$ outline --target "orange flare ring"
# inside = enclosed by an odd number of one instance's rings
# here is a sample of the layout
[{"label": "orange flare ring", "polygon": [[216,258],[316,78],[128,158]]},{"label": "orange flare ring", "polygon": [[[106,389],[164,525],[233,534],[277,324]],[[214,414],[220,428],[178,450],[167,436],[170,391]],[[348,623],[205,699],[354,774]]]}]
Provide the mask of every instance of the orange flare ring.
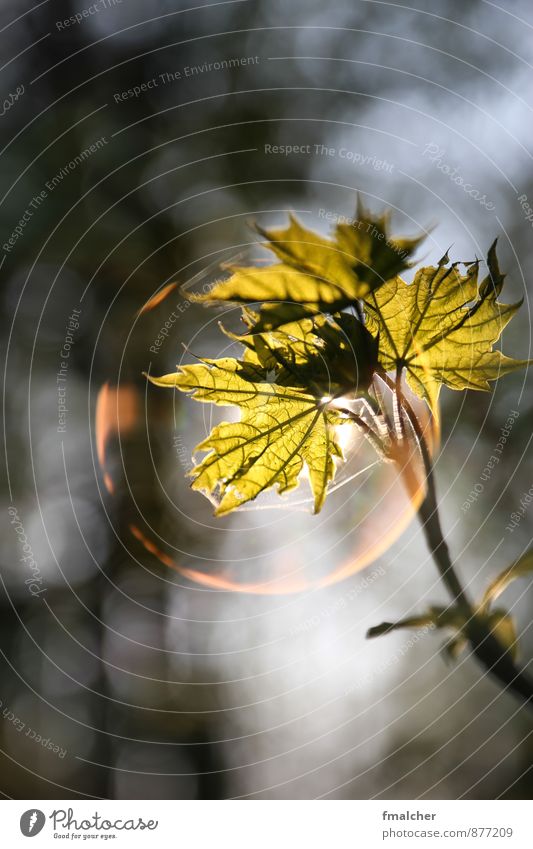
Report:
[{"label": "orange flare ring", "polygon": [[151,311],[161,303],[171,292],[177,288],[178,283],[172,282],[163,287],[163,288],[149,299],[138,311],[137,316],[139,316],[146,312]]},{"label": "orange flare ring", "polygon": [[142,544],[145,549],[162,563],[183,577],[208,589],[259,595],[280,595],[291,594],[330,586],[361,570],[378,558],[408,527],[424,496],[422,486],[418,491],[400,511],[386,532],[380,535],[366,551],[354,562],[352,557],[340,564],[327,576],[315,581],[309,581],[302,577],[284,576],[262,583],[241,583],[227,574],[211,574],[180,565],[162,550],[134,524],[130,524],[129,528],[133,536]]},{"label": "orange flare ring", "polygon": [[[302,577],[282,576],[267,582],[257,583],[240,583],[228,574],[211,574],[180,565],[160,548],[135,524],[129,524],[130,531],[146,550],[163,564],[183,577],[208,589],[263,595],[275,595],[288,594],[326,587],[346,578],[369,565],[397,539],[409,525],[424,496],[424,488],[421,484],[410,498],[408,503],[401,509],[387,531],[379,536],[365,552],[354,561],[352,557],[337,566],[330,574],[315,581],[309,581]],[[106,469],[106,449],[109,439],[114,435],[124,435],[135,427],[139,417],[139,392],[133,383],[113,388],[106,382],[101,388],[97,396],[95,429],[98,460],[104,473],[104,482],[109,492],[114,494],[114,484]],[[425,405],[420,405],[416,411],[431,455],[437,450],[440,436],[440,424],[437,416],[432,416]]]},{"label": "orange flare ring", "polygon": [[140,412],[139,392],[134,384],[125,384],[112,388],[107,381],[98,392],[95,414],[95,437],[98,460],[103,473],[104,484],[109,492],[113,494],[115,489],[113,480],[106,469],[106,450],[109,439],[116,435],[122,436],[132,431],[138,424]]}]

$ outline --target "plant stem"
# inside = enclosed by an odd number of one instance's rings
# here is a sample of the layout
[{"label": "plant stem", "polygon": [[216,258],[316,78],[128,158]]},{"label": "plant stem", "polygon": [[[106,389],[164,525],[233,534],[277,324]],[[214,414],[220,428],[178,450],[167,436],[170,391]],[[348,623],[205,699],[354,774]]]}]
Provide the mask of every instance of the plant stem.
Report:
[{"label": "plant stem", "polygon": [[517,694],[533,708],[533,683],[525,673],[516,666],[509,652],[500,642],[484,621],[477,615],[473,606],[461,585],[453,566],[440,524],[432,466],[426,467],[428,493],[420,506],[418,514],[427,543],[443,581],[456,605],[467,615],[466,633],[470,642],[473,652],[490,674],[497,679],[503,687]]},{"label": "plant stem", "polygon": [[[491,675],[496,678],[503,688],[516,694],[533,709],[533,682],[524,672],[516,666],[507,648],[502,645],[485,621],[477,614],[454,569],[447,544],[441,527],[432,461],[421,426],[411,406],[401,391],[398,379],[392,389],[398,394],[399,409],[404,411],[415,433],[420,446],[426,479],[426,493],[418,509],[418,516],[429,548],[440,575],[456,606],[466,618],[465,632],[474,654]],[[413,469],[408,461],[402,464],[401,469],[408,491],[413,494]]]}]

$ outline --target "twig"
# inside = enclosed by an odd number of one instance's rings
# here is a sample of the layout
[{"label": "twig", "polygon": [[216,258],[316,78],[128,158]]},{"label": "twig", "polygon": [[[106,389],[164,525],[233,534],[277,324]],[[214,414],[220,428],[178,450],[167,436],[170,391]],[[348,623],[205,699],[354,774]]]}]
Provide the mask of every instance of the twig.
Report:
[{"label": "twig", "polygon": [[[433,465],[420,423],[411,405],[402,393],[399,381],[394,382],[386,375],[385,381],[392,391],[399,394],[398,401],[400,412],[404,412],[419,442],[426,479],[426,494],[418,509],[418,517],[424,533],[428,547],[442,579],[458,609],[465,614],[466,621],[465,632],[474,654],[492,676],[496,678],[505,690],[510,690],[523,699],[533,709],[533,683],[526,673],[515,665],[508,650],[501,643],[482,618],[478,616],[454,569],[447,544],[441,527],[434,475]],[[412,492],[413,482],[411,464],[406,462],[401,468],[408,490]]]}]

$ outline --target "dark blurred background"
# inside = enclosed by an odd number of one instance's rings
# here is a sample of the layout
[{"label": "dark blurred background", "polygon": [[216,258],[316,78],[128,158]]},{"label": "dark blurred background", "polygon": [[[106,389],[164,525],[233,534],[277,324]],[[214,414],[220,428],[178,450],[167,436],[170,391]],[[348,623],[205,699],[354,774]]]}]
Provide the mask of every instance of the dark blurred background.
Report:
[{"label": "dark blurred background", "polygon": [[[446,600],[415,522],[408,525],[397,483],[380,467],[361,456],[319,517],[311,517],[305,485],[287,505],[268,498],[263,508],[217,521],[204,497],[190,492],[185,476],[194,447],[208,428],[212,410],[147,386],[142,371],[169,372],[183,356],[221,354],[229,343],[216,329],[220,313],[187,304],[176,288],[154,308],[138,314],[148,300],[172,281],[199,291],[220,275],[220,262],[255,256],[249,220],[281,224],[293,209],[307,225],[327,233],[327,216],[353,216],[357,192],[375,212],[390,206],[396,233],[429,232],[417,258],[434,262],[449,248],[454,259],[482,258],[497,235],[509,301],[524,298],[522,310],[504,336],[507,354],[531,356],[530,304],[533,177],[531,145],[533,13],[527,0],[505,4],[436,2],[230,0],[215,3],[63,0],[1,0],[1,250],[6,476],[1,540],[0,697],[0,791],[14,798],[371,798],[528,798],[532,785],[531,722],[517,702],[496,687],[467,656],[451,667],[441,656],[441,636],[401,633],[367,643],[366,628]],[[436,466],[444,523],[465,584],[476,594],[531,543],[533,506],[509,532],[510,517],[533,484],[531,378],[521,372],[502,379],[493,394],[442,393],[442,449]],[[531,594],[521,581],[504,597],[522,635],[522,658],[532,657]],[[500,463],[481,478],[513,410],[515,415]],[[348,578],[320,588],[344,568]]]}]

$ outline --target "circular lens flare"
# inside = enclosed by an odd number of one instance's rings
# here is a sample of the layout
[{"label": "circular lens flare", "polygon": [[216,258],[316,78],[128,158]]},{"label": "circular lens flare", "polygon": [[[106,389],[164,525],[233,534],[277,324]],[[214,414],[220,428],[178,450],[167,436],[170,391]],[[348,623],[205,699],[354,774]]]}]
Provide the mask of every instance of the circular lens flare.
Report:
[{"label": "circular lens flare", "polygon": [[[419,443],[411,431],[394,423],[393,392],[385,385],[381,387],[382,405],[390,426],[398,429],[395,462],[384,462],[358,429],[344,425],[339,428],[346,460],[340,467],[323,511],[318,517],[309,515],[310,498],[301,497],[301,490],[286,500],[273,493],[235,512],[230,519],[214,520],[205,533],[215,540],[215,549],[220,549],[222,555],[214,559],[205,555],[176,553],[177,549],[159,537],[142,517],[129,523],[130,532],[149,554],[182,578],[208,590],[269,595],[296,593],[329,586],[349,577],[372,563],[396,541],[410,523],[425,493],[424,476]],[[106,383],[98,393],[95,429],[97,452],[106,488],[114,495],[116,488],[108,469],[109,444],[112,438],[124,438],[144,422],[138,390],[130,384],[112,388]],[[405,388],[405,393],[415,413],[429,453],[434,454],[439,441],[438,421],[430,415],[427,406]],[[199,523],[193,508],[187,520],[193,526]]]}]

